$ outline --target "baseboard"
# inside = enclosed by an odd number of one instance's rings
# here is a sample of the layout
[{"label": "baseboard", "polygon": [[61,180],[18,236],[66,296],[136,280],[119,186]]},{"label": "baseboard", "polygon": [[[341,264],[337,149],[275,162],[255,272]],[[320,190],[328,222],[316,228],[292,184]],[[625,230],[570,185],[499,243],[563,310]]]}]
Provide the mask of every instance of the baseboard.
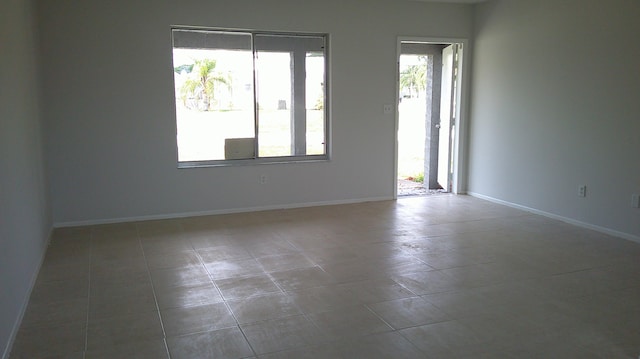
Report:
[{"label": "baseboard", "polygon": [[609,228],[591,224],[586,222],[579,221],[571,218],[562,216],[548,212],[529,207],[506,201],[481,194],[473,192],[467,192],[468,195],[495,203],[522,210],[535,214],[558,220],[580,227],[596,231],[605,234],[640,243],[640,237],[632,234],[615,230]]},{"label": "baseboard", "polygon": [[45,246],[45,250],[42,252],[41,257],[36,269],[32,274],[31,279],[29,285],[29,290],[21,307],[19,315],[15,322],[10,334],[5,350],[1,357],[3,359],[8,359],[10,354],[18,332],[27,309],[30,297],[35,285],[38,276],[44,262],[45,257],[46,253],[46,249],[49,245],[51,241],[54,228],[50,228],[46,241]]},{"label": "baseboard", "polygon": [[374,197],[358,199],[327,201],[286,204],[252,207],[246,207],[238,208],[203,211],[185,212],[155,215],[151,215],[128,217],[80,221],[58,222],[54,223],[54,228],[60,228],[107,224],[133,222],[193,217],[213,215],[254,212],[271,210],[300,208],[346,204],[350,204],[381,201],[393,200],[393,196],[386,196],[382,197]]}]

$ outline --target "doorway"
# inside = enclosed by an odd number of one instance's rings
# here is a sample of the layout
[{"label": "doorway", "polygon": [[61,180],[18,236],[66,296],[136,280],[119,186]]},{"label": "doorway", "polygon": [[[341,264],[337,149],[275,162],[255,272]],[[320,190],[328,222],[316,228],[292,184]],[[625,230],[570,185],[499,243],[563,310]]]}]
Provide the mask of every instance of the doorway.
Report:
[{"label": "doorway", "polygon": [[396,172],[395,191],[396,197],[411,196],[450,192],[459,193],[457,166],[459,162],[459,132],[461,80],[462,52],[463,42],[398,39],[398,68],[397,72],[398,96],[396,156]]}]

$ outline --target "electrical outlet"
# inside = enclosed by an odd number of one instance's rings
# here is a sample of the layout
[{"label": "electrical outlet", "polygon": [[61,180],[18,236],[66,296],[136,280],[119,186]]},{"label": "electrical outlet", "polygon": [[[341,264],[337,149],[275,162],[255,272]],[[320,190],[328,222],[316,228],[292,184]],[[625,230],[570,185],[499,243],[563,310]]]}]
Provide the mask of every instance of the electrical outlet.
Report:
[{"label": "electrical outlet", "polygon": [[260,185],[261,184],[266,184],[267,182],[267,175],[263,174],[261,174],[259,178]]},{"label": "electrical outlet", "polygon": [[640,208],[640,194],[633,194],[631,203],[633,208]]},{"label": "electrical outlet", "polygon": [[390,104],[386,104],[383,106],[383,110],[384,114],[391,114],[393,111],[393,106]]},{"label": "electrical outlet", "polygon": [[582,185],[580,186],[579,187],[579,191],[578,193],[579,197],[586,197],[587,193],[587,189],[586,185]]}]

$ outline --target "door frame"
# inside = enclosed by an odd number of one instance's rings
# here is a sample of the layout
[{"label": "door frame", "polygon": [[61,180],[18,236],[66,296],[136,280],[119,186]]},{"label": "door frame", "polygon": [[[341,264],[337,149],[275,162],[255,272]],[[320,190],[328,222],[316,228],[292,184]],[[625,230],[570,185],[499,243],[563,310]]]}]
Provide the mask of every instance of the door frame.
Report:
[{"label": "door frame", "polygon": [[468,137],[466,136],[468,125],[468,109],[470,85],[470,60],[470,43],[468,39],[460,38],[421,37],[399,36],[397,39],[395,78],[396,76],[395,103],[394,140],[393,182],[393,198],[398,199],[397,177],[398,173],[398,151],[399,139],[398,140],[399,118],[400,68],[401,44],[404,42],[415,42],[433,44],[460,44],[458,66],[458,74],[456,83],[459,90],[456,94],[456,105],[455,110],[456,118],[453,147],[450,154],[453,158],[451,193],[458,194],[466,194],[467,162],[466,153]]}]

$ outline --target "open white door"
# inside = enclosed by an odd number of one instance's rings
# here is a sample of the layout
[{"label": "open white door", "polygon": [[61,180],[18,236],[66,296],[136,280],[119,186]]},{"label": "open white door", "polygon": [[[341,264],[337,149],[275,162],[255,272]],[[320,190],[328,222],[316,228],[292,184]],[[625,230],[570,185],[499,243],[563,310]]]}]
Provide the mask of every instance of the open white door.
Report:
[{"label": "open white door", "polygon": [[439,185],[449,193],[452,189],[452,164],[452,131],[455,121],[455,107],[456,73],[455,68],[457,45],[453,44],[443,49],[442,58],[443,62],[441,90],[440,115],[440,123],[435,127],[439,128],[438,159],[438,172],[437,177]]}]

